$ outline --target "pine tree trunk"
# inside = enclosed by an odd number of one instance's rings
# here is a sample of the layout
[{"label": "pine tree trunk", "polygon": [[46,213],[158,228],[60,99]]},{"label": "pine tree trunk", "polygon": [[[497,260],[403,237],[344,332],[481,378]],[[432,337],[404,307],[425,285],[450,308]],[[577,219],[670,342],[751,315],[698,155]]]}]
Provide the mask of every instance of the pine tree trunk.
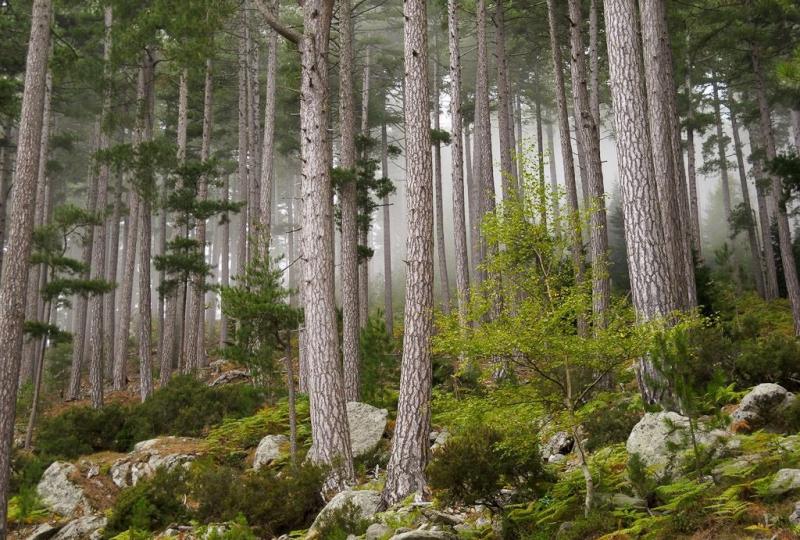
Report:
[{"label": "pine tree trunk", "polygon": [[589,11],[589,47],[588,51],[589,59],[589,88],[590,106],[594,119],[599,131],[601,125],[600,110],[599,104],[600,100],[600,89],[599,48],[598,43],[599,39],[599,13],[600,7],[598,4],[602,5],[602,0],[591,0]]},{"label": "pine tree trunk", "polygon": [[[589,188],[588,167],[586,157],[586,152],[583,142],[583,138],[579,135],[581,122],[578,116],[577,96],[573,95],[573,101],[572,118],[574,127],[575,139],[575,149],[578,160],[578,175],[580,180],[581,194],[581,198],[580,203],[581,207],[584,211],[588,211],[591,197]],[[588,232],[584,230],[583,233]]]},{"label": "pine tree trunk", "polygon": [[[274,182],[274,166],[273,166],[275,139],[277,72],[278,64],[277,48],[278,44],[277,33],[269,27],[266,29],[267,35],[267,63],[263,141],[261,160],[260,175],[260,219],[262,230],[262,242],[261,246],[263,258],[269,258],[269,247],[271,240],[271,229]],[[272,0],[270,8],[275,12],[277,5],[277,0]]]},{"label": "pine tree trunk", "polygon": [[[33,393],[31,402],[31,406],[24,442],[24,449],[29,450],[31,449],[33,434],[33,430],[37,419],[44,368],[44,363],[48,340],[46,337],[39,340],[37,354],[37,358],[34,365],[33,384]],[[43,323],[50,324],[52,317],[52,305],[48,300],[44,304],[44,317],[41,319]],[[45,272],[44,283],[48,281]]]},{"label": "pine tree trunk", "polygon": [[[434,189],[434,202],[437,256],[439,268],[439,277],[442,299],[442,309],[445,314],[449,314],[451,307],[450,289],[447,265],[444,225],[443,196],[442,191],[442,166],[441,145],[438,141],[433,143]],[[438,59],[433,58],[433,129],[440,131],[440,96]],[[434,50],[438,49],[434,33]]]},{"label": "pine tree trunk", "polygon": [[[397,418],[385,485],[382,495],[382,505],[387,506],[396,503],[412,493],[425,494],[426,490],[425,471],[429,457],[430,409],[431,403],[431,360],[430,341],[433,324],[433,246],[430,240],[433,233],[432,168],[430,153],[428,59],[426,2],[422,0],[405,0],[404,6],[405,108],[406,148],[407,207],[414,210],[408,214],[407,266],[405,316],[405,326]],[[485,19],[485,5],[479,0],[479,20]],[[488,104],[484,115],[488,116]]]},{"label": "pine tree trunk", "polygon": [[[702,258],[702,250],[699,209],[697,188],[696,165],[696,153],[694,133],[695,109],[693,94],[693,85],[691,77],[692,62],[691,56],[687,54],[685,80],[686,90],[689,100],[686,123],[686,130],[687,134],[686,141],[688,193],[691,228],[692,247],[697,258]],[[687,34],[687,49],[690,44],[690,39]]]},{"label": "pine tree trunk", "polygon": [[[220,272],[220,285],[222,288],[229,286],[230,274],[230,216],[226,213],[225,218],[222,224],[221,237]],[[228,339],[228,319],[225,313],[221,311],[219,342],[220,348],[224,347]],[[223,193],[223,200],[227,203],[230,199],[230,175],[226,174],[224,180],[222,189]]]},{"label": "pine tree trunk", "polygon": [[[92,405],[96,408],[102,407],[103,389],[105,374],[103,359],[107,351],[103,351],[104,335],[103,306],[105,297],[101,294],[94,294],[88,298],[89,373],[92,391]],[[110,70],[111,46],[112,7],[108,6],[104,10],[104,25],[105,29],[104,48],[104,75],[106,87],[104,93],[100,124],[99,151],[106,151],[110,145],[109,135],[105,127],[107,117],[110,111],[111,103]],[[106,250],[106,219],[94,227],[91,263],[91,278],[101,280],[105,278]],[[108,163],[101,163],[98,171],[97,192],[95,211],[105,215],[107,207],[107,198],[110,169]]]},{"label": "pine tree trunk", "polygon": [[[635,0],[605,0],[604,4],[612,99],[617,140],[617,150],[628,262],[634,307],[640,320],[648,320],[666,315],[675,308],[677,300],[668,263],[664,234],[662,230],[658,188],[655,178],[647,117],[647,102],[645,94],[641,44],[639,40]],[[652,383],[660,378],[649,359],[641,358],[637,376],[640,389],[646,403],[656,403],[662,400],[664,393],[659,384]]]},{"label": "pine tree trunk", "polygon": [[561,233],[560,226],[561,222],[560,211],[560,191],[558,182],[556,161],[555,158],[555,142],[553,126],[553,122],[548,122],[546,128],[548,144],[548,157],[552,203],[552,211],[554,226],[554,233],[559,237]]},{"label": "pine tree trunk", "polygon": [[[359,325],[361,329],[366,327],[369,315],[369,257],[363,257],[359,259],[358,267],[359,305]],[[363,71],[361,125],[361,134],[367,138],[370,136],[368,119],[369,105],[370,72],[369,59],[369,49],[367,49]],[[372,215],[368,215],[365,224],[359,227],[359,233],[358,244],[365,248],[369,248],[369,235]],[[364,155],[365,160],[368,156]]]},{"label": "pine tree trunk", "polygon": [[340,489],[352,482],[354,475],[345,404],[341,363],[339,359],[333,275],[333,218],[330,153],[327,128],[329,87],[327,63],[333,0],[305,0],[303,7],[304,29],[300,45],[302,53],[301,80],[301,154],[303,163],[301,193],[303,204],[302,250],[303,256],[303,300],[305,311],[305,328],[304,345],[307,362],[313,444],[308,454],[311,461],[335,466],[327,483],[330,489]]},{"label": "pine tree trunk", "polygon": [[[480,218],[479,219],[480,205],[479,195],[480,190],[476,184],[477,180],[473,172],[473,163],[471,133],[470,127],[468,124],[464,131],[465,172],[467,189],[468,203],[469,230],[470,264],[472,271],[472,276],[475,283],[480,284],[482,276],[479,267],[481,263]],[[475,162],[477,165],[477,156]]]},{"label": "pine tree trunk", "polygon": [[[787,294],[791,304],[795,331],[795,335],[800,335],[800,286],[792,246],[791,234],[786,209],[786,204],[782,197],[783,189],[781,180],[776,174],[770,174],[772,191],[771,196],[775,204],[776,210],[775,220],[778,227],[779,243]],[[761,51],[757,45],[752,45],[751,56],[756,83],[756,94],[759,111],[760,129],[767,160],[773,160],[776,156],[776,147],[766,88],[765,75],[761,61]]]},{"label": "pine tree trunk", "polygon": [[[390,205],[388,194],[383,200],[383,247],[384,269],[384,314],[387,333],[393,336],[393,322],[394,318],[392,280],[391,224]],[[382,171],[382,177],[388,178],[388,138],[385,120],[381,125]],[[386,103],[384,98],[384,109]]]},{"label": "pine tree trunk", "polygon": [[[535,115],[537,146],[537,179],[539,186],[540,193],[544,196],[546,193],[546,182],[544,172],[544,148],[543,141],[542,118],[541,104],[538,100],[535,104]],[[546,205],[542,205],[540,210],[541,218],[541,223],[546,225],[548,221]]]},{"label": "pine tree trunk", "polygon": [[795,153],[800,154],[800,109],[797,109],[798,105],[794,105],[796,106],[791,110],[791,121],[793,138],[795,149]]},{"label": "pine tree trunk", "polygon": [[353,73],[353,24],[350,0],[342,0],[339,8],[341,13],[339,27],[341,48],[339,62],[339,116],[341,135],[340,167],[354,175],[342,185],[340,206],[341,210],[341,283],[343,328],[342,341],[344,392],[346,401],[357,401],[358,397],[360,363],[359,358],[360,313],[359,282],[357,186],[355,177],[356,167],[356,149],[355,144],[356,130],[354,86]]},{"label": "pine tree trunk", "polygon": [[772,222],[767,201],[767,191],[763,186],[766,179],[762,159],[764,152],[762,139],[757,129],[747,126],[751,149],[752,172],[756,185],[759,224],[761,233],[761,246],[763,250],[763,257],[766,300],[772,300],[778,297],[778,285],[776,261],[772,243],[771,226]]},{"label": "pine tree trunk", "polygon": [[516,107],[515,121],[516,129],[516,135],[515,139],[516,147],[516,152],[517,186],[516,188],[518,193],[522,194],[522,183],[524,172],[524,164],[522,158],[525,154],[523,146],[523,128],[522,105],[519,91],[515,95]]},{"label": "pine tree trunk", "polygon": [[720,173],[721,187],[724,214],[729,228],[731,218],[732,206],[731,202],[730,187],[725,137],[723,127],[723,121],[721,113],[721,105],[717,81],[715,79],[712,83],[712,102],[714,112],[716,135],[717,139],[718,163]]},{"label": "pine tree trunk", "polygon": [[579,137],[582,141],[586,154],[588,182],[591,200],[590,239],[592,266],[592,302],[595,327],[605,328],[607,321],[607,312],[610,302],[610,278],[608,272],[608,245],[607,224],[600,144],[599,128],[595,120],[587,84],[583,42],[580,27],[583,19],[579,0],[569,0],[570,25],[572,90],[578,105],[576,117],[580,118]]},{"label": "pine tree trunk", "polygon": [[749,189],[737,118],[734,99],[731,91],[729,89],[728,101],[727,105],[730,113],[731,126],[738,169],[744,209],[748,217],[747,229],[748,243],[750,250],[750,259],[751,271],[759,294],[762,298],[766,298],[766,294],[764,280],[762,254],[757,237],[755,216],[751,204]]},{"label": "pine tree trunk", "polygon": [[248,178],[248,233],[252,238],[248,238],[247,262],[251,261],[258,255],[252,240],[261,232],[260,193],[261,148],[259,144],[259,103],[260,99],[258,75],[259,61],[259,47],[256,32],[247,25],[246,34],[248,55],[247,86],[247,121],[248,157],[247,162]]},{"label": "pine tree trunk", "polygon": [[[476,6],[477,28],[477,59],[475,97],[475,141],[476,165],[475,169],[478,208],[476,218],[482,222],[484,216],[495,211],[495,198],[496,200],[493,172],[492,146],[489,95],[487,37],[486,33],[487,15],[486,0],[478,0]],[[480,251],[477,267],[483,262],[488,247],[479,233]]]},{"label": "pine tree trunk", "polygon": [[7,247],[0,284],[0,538],[7,538],[7,509],[11,453],[13,440],[24,317],[24,301],[31,246],[37,176],[40,165],[39,147],[41,142],[50,34],[51,0],[33,1],[31,29],[27,55],[23,97],[20,114],[15,179],[10,198],[8,225]]},{"label": "pine tree trunk", "polygon": [[458,0],[448,0],[448,16],[450,73],[450,111],[452,127],[451,149],[452,169],[451,173],[453,208],[456,278],[459,321],[462,327],[466,327],[469,301],[469,271],[465,207],[463,156],[463,122],[461,92],[461,74],[459,24],[458,13]]},{"label": "pine tree trunk", "polygon": [[580,223],[578,217],[579,208],[574,161],[570,136],[570,127],[564,78],[561,66],[563,65],[558,36],[557,18],[555,10],[555,0],[547,0],[549,30],[552,58],[554,68],[556,101],[558,114],[559,131],[567,200],[567,212],[572,216],[570,220],[570,231],[572,247],[571,256],[577,283],[583,282],[584,276],[583,250]]},{"label": "pine tree trunk", "polygon": [[239,220],[239,228],[237,242],[236,273],[241,274],[245,268],[248,257],[247,253],[248,243],[248,199],[249,191],[248,154],[249,147],[248,134],[248,127],[250,123],[248,116],[249,107],[248,102],[248,48],[249,44],[247,27],[248,23],[246,10],[242,10],[241,35],[239,42],[238,59],[238,168],[237,172],[238,178],[238,195],[242,206],[238,214]]},{"label": "pine tree trunk", "polygon": [[495,12],[496,38],[496,60],[498,95],[498,121],[500,152],[502,196],[504,200],[508,200],[512,189],[512,185],[516,186],[516,169],[513,158],[514,148],[511,139],[513,129],[508,79],[508,68],[505,41],[505,9],[504,0],[497,0]]},{"label": "pine tree trunk", "polygon": [[2,266],[4,249],[6,212],[7,205],[6,204],[8,195],[7,180],[7,167],[9,151],[6,146],[8,143],[8,137],[0,141],[0,273],[2,270]]},{"label": "pine tree trunk", "polygon": [[[106,276],[106,280],[110,283],[118,283],[117,273],[119,264],[120,252],[120,222],[122,218],[122,174],[117,171],[114,192],[114,204],[109,233],[109,241],[107,249],[107,259],[108,263]],[[113,375],[113,366],[116,324],[116,303],[117,287],[106,295],[103,311],[104,327],[104,344],[105,360],[104,369],[107,379],[111,380]]]}]

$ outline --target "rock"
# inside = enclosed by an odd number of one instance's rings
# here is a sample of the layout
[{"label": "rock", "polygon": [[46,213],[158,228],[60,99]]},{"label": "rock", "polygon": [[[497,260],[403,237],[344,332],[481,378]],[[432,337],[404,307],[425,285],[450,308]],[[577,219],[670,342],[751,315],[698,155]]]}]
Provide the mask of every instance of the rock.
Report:
[{"label": "rock", "polygon": [[796,526],[800,524],[800,501],[795,503],[794,511],[790,514],[788,518],[791,524]]},{"label": "rock", "polygon": [[72,521],[59,531],[53,540],[99,540],[102,536],[101,531],[106,525],[107,521],[106,517],[97,515],[89,515]]},{"label": "rock", "polygon": [[123,488],[135,485],[140,479],[150,477],[160,468],[172,470],[180,466],[187,467],[202,451],[202,440],[180,437],[163,437],[140,442],[135,445],[133,452],[118,460],[110,467],[110,473],[112,480],[118,487]]},{"label": "rock", "polygon": [[450,526],[454,526],[464,522],[464,518],[463,516],[447,513],[431,508],[425,508],[421,510],[422,515],[424,515],[426,519],[434,523],[439,523]]},{"label": "rock", "polygon": [[450,434],[447,430],[444,430],[440,432],[432,432],[430,440],[432,441],[431,450],[434,451],[442,447],[446,443],[448,439]]},{"label": "rock", "polygon": [[800,488],[800,469],[780,469],[775,475],[772,481],[766,491],[766,495],[775,496],[782,495]]},{"label": "rock", "polygon": [[783,423],[783,414],[785,410],[795,399],[794,395],[781,386],[773,383],[764,383],[756,386],[743,398],[739,406],[732,416],[733,425],[739,431],[750,431],[763,428],[773,430],[780,430]]},{"label": "rock", "polygon": [[209,366],[213,374],[217,375],[221,373],[226,363],[225,359],[219,359],[210,363]]},{"label": "rock", "polygon": [[69,463],[57,461],[51,464],[44,473],[37,487],[37,493],[47,508],[53,512],[68,517],[76,516],[81,507],[88,506],[83,489],[71,479],[79,473],[78,468]]},{"label": "rock", "polygon": [[62,528],[59,526],[55,526],[49,523],[45,523],[36,527],[26,538],[26,540],[47,540],[53,537]]},{"label": "rock", "polygon": [[232,370],[219,374],[209,385],[210,387],[214,387],[237,382],[249,381],[251,377],[248,371],[244,370]]},{"label": "rock", "polygon": [[543,447],[541,453],[543,458],[547,459],[551,456],[557,454],[565,455],[570,453],[574,445],[574,441],[573,437],[563,430],[553,435]]},{"label": "rock", "polygon": [[547,459],[548,463],[553,464],[555,464],[563,462],[566,458],[566,456],[562,454],[551,454]]},{"label": "rock", "polygon": [[[637,454],[645,465],[658,474],[664,473],[669,474],[676,462],[682,460],[685,453],[692,448],[689,431],[689,419],[675,412],[659,412],[645,414],[632,430],[626,442],[626,449],[629,454]],[[701,425],[697,425],[695,435],[698,445],[708,446],[724,438],[727,434],[719,430],[710,430]],[[679,450],[673,450],[676,446]]]},{"label": "rock", "polygon": [[386,536],[392,532],[392,529],[386,525],[381,523],[374,523],[369,526],[366,531],[365,536],[365,540],[382,540]]},{"label": "rock", "polygon": [[452,533],[443,531],[437,531],[418,529],[393,535],[390,540],[456,540],[457,536]]},{"label": "rock", "polygon": [[328,514],[343,507],[348,503],[352,504],[360,510],[361,517],[365,519],[374,516],[377,512],[380,501],[380,492],[369,490],[361,490],[359,491],[347,490],[339,493],[322,509],[315,519],[310,530],[315,530],[326,518]]},{"label": "rock", "polygon": [[256,450],[254,458],[253,469],[258,470],[281,456],[283,446],[289,443],[289,438],[283,435],[266,435],[260,442]]},{"label": "rock", "polygon": [[388,413],[387,409],[380,409],[364,403],[356,402],[348,402],[346,406],[350,433],[352,453],[354,458],[364,455],[374,450],[380,442],[386,428]]}]

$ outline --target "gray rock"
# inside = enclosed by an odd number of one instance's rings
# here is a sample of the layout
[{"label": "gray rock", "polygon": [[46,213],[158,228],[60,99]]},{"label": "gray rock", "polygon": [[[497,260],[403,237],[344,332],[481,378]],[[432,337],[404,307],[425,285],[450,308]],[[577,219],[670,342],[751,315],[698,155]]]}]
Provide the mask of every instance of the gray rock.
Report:
[{"label": "gray rock", "polygon": [[257,470],[273,461],[281,456],[283,447],[290,441],[285,435],[266,435],[260,442],[255,453],[253,467]]},{"label": "gray rock", "polygon": [[200,447],[196,439],[176,437],[163,437],[140,442],[136,444],[133,451],[124,457],[117,460],[110,468],[110,473],[112,480],[118,487],[123,488],[135,485],[143,478],[151,477],[160,467],[171,471],[178,467],[186,467],[199,456],[197,451],[186,451],[186,447]]},{"label": "gray rock", "polygon": [[566,456],[562,454],[553,454],[548,457],[547,459],[548,463],[553,464],[555,464],[563,462],[566,458]]},{"label": "gray rock", "polygon": [[388,413],[387,409],[380,409],[364,403],[356,402],[349,402],[346,404],[353,457],[358,457],[373,451],[379,444],[386,428]]},{"label": "gray rock", "polygon": [[37,493],[47,508],[53,512],[68,517],[73,517],[81,507],[88,506],[88,502],[84,496],[84,490],[70,478],[78,473],[78,468],[69,463],[57,461],[51,464],[44,473],[37,487]]},{"label": "gray rock", "polygon": [[773,383],[764,383],[756,386],[743,398],[738,408],[732,415],[733,423],[744,423],[752,430],[764,428],[769,429],[780,429],[782,424],[784,411],[795,399],[794,395],[781,386]]},{"label": "gray rock", "polygon": [[418,529],[393,535],[390,540],[456,540],[457,536],[452,533],[444,531],[437,531]]},{"label": "gray rock", "polygon": [[343,507],[348,503],[352,504],[360,510],[362,518],[369,518],[376,515],[380,501],[380,492],[369,490],[362,490],[358,491],[348,490],[339,493],[322,509],[315,519],[310,530],[315,530],[326,518],[328,514]]},{"label": "gray rock", "polygon": [[107,521],[106,517],[98,515],[90,515],[73,520],[60,530],[53,540],[99,540],[102,536],[101,531],[106,525]]},{"label": "gray rock", "polygon": [[788,519],[792,525],[800,525],[800,501],[795,503],[794,511],[789,515]]},{"label": "gray rock", "polygon": [[393,531],[392,529],[386,525],[382,523],[374,523],[369,526],[366,531],[365,536],[365,540],[380,540]]},{"label": "gray rock", "polygon": [[800,469],[780,469],[775,475],[767,490],[767,494],[773,496],[782,495],[800,488]]},{"label": "gray rock", "polygon": [[36,527],[26,538],[26,540],[47,540],[51,538],[56,534],[57,534],[61,527],[49,523],[45,523]]},{"label": "gray rock", "polygon": [[450,434],[447,430],[444,430],[440,432],[431,432],[431,442],[432,440],[431,450],[434,451],[442,447],[446,443],[448,439]]},{"label": "gray rock", "polygon": [[543,458],[547,459],[551,456],[557,454],[565,455],[570,453],[574,445],[574,439],[571,435],[564,431],[560,431],[553,435],[542,448],[541,453]]},{"label": "gray rock", "polygon": [[244,370],[233,370],[222,373],[211,382],[208,386],[214,387],[239,382],[249,381],[251,377],[248,371]]}]

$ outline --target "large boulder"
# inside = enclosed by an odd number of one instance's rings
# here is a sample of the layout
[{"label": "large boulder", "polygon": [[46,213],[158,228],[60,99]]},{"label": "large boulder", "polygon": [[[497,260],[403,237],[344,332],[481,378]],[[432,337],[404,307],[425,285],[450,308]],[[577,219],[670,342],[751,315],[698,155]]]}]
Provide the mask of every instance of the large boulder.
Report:
[{"label": "large boulder", "polygon": [[339,493],[320,511],[311,527],[312,531],[318,528],[331,513],[344,507],[349,503],[356,507],[360,512],[362,519],[370,518],[377,513],[380,501],[380,492],[369,490],[347,490]]},{"label": "large boulder", "polygon": [[[637,454],[644,464],[657,474],[670,474],[674,466],[682,460],[684,456],[692,447],[689,428],[689,419],[675,412],[646,413],[641,420],[634,426],[626,442],[626,447],[628,454]],[[715,443],[724,437],[726,433],[720,430],[710,430],[702,425],[698,425],[695,431],[695,436],[698,444],[705,446]]]},{"label": "large boulder", "polygon": [[68,517],[72,517],[79,514],[82,509],[88,505],[83,488],[74,480],[79,474],[77,467],[69,463],[56,461],[47,468],[37,486],[37,493],[44,504],[50,511]]},{"label": "large boulder", "polygon": [[123,488],[135,485],[140,480],[151,476],[160,468],[171,470],[177,467],[186,467],[203,452],[202,440],[180,437],[164,437],[140,442],[136,444],[133,451],[124,457],[117,460],[110,468],[110,474],[113,481],[118,487]]},{"label": "large boulder", "polygon": [[749,431],[758,429],[781,430],[783,423],[785,409],[794,401],[795,396],[780,385],[772,383],[764,383],[756,386],[745,396],[732,416],[733,424],[737,431]]},{"label": "large boulder", "polygon": [[98,515],[91,515],[79,518],[70,522],[60,530],[53,540],[98,540],[102,538],[102,529],[106,526],[107,522],[106,517]]},{"label": "large boulder", "polygon": [[421,529],[413,530],[393,535],[390,540],[456,540],[457,536],[451,532]]},{"label": "large boulder", "polygon": [[61,527],[58,524],[44,523],[39,525],[29,532],[25,539],[26,540],[48,540],[57,534]]},{"label": "large boulder", "polygon": [[346,407],[350,433],[351,444],[353,457],[358,457],[373,451],[379,444],[386,428],[388,413],[387,409],[380,409],[365,403],[355,402],[347,402]]},{"label": "large boulder", "polygon": [[565,431],[561,431],[554,434],[542,448],[541,453],[543,459],[548,459],[552,456],[557,455],[566,455],[570,453],[574,445],[574,439],[570,434]]},{"label": "large boulder", "polygon": [[772,481],[766,490],[766,494],[772,496],[779,496],[800,489],[800,469],[780,469],[774,476]]},{"label": "large boulder", "polygon": [[289,439],[283,435],[266,435],[260,442],[255,453],[253,467],[257,470],[280,457],[283,452],[285,445],[289,443]]}]

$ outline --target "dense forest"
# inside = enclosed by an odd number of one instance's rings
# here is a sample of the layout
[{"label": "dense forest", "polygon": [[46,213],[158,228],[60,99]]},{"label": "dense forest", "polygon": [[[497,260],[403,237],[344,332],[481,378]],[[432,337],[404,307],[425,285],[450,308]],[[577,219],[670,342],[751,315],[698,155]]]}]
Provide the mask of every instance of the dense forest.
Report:
[{"label": "dense forest", "polygon": [[286,539],[351,540],[800,538],[800,67],[800,3],[785,0],[0,0],[0,539]]}]

